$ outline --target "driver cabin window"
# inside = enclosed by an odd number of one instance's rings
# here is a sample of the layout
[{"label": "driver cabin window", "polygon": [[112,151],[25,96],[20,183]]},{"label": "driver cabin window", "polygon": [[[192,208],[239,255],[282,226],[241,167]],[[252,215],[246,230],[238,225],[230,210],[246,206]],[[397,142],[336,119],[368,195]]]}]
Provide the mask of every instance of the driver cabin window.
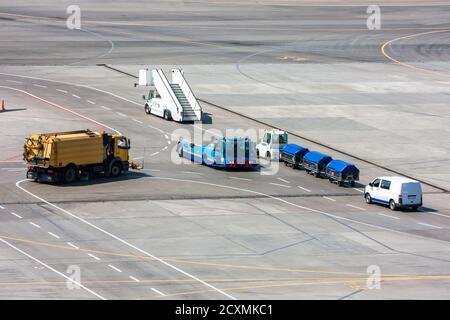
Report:
[{"label": "driver cabin window", "polygon": [[127,148],[127,143],[125,139],[126,138],[120,138],[122,139],[118,140],[118,142],[117,146],[120,148]]},{"label": "driver cabin window", "polygon": [[373,187],[377,187],[378,188],[380,184],[380,179],[377,179],[373,181]]},{"label": "driver cabin window", "polygon": [[271,134],[269,133],[265,133],[264,137],[263,138],[263,142],[267,143],[268,144],[270,143],[271,139]]}]

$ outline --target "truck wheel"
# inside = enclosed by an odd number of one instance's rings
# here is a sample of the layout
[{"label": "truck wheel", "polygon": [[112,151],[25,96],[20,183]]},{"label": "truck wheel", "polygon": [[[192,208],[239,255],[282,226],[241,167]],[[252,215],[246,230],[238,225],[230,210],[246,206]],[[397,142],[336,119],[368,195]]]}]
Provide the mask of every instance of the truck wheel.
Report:
[{"label": "truck wheel", "polygon": [[112,166],[110,172],[110,176],[114,178],[119,176],[120,175],[122,171],[122,167],[120,163],[116,161]]},{"label": "truck wheel", "polygon": [[260,153],[258,149],[256,151],[256,156],[259,160],[260,156]]},{"label": "truck wheel", "polygon": [[266,155],[266,159],[269,160],[270,163],[272,161],[270,152],[267,152]]},{"label": "truck wheel", "polygon": [[184,148],[180,147],[178,153],[178,154],[181,159],[183,156],[183,149]]},{"label": "truck wheel", "polygon": [[145,113],[150,115],[151,114],[151,110],[148,104],[146,104],[144,108],[145,112]]},{"label": "truck wheel", "polygon": [[389,202],[389,208],[393,211],[395,211],[397,208],[395,203],[394,200],[391,199]]},{"label": "truck wheel", "polygon": [[75,167],[71,166],[67,168],[66,168],[64,172],[64,182],[68,184],[73,183],[77,178],[77,173],[75,169]]},{"label": "truck wheel", "polygon": [[169,111],[167,110],[165,110],[164,113],[163,118],[166,120],[171,120],[171,116]]},{"label": "truck wheel", "polygon": [[365,198],[367,204],[371,204],[372,202],[372,201],[371,197],[369,193],[366,193]]}]

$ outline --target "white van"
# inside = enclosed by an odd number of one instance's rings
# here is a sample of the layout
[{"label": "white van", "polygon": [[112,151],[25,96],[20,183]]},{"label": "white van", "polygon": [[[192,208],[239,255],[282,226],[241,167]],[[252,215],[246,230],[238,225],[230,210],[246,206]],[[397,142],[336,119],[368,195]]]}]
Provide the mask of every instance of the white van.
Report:
[{"label": "white van", "polygon": [[409,208],[416,210],[423,205],[421,184],[417,181],[406,178],[393,176],[395,177],[378,177],[375,179],[365,187],[365,199],[368,204],[377,203],[388,205],[392,211],[398,208]]}]

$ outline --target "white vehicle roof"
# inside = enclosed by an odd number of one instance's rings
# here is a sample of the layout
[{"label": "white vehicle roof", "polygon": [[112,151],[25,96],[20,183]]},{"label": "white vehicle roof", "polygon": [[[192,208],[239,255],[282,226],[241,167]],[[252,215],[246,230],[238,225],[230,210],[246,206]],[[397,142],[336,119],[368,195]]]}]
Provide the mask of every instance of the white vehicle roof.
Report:
[{"label": "white vehicle roof", "polygon": [[415,183],[419,183],[418,181],[411,179],[403,177],[397,176],[383,176],[375,178],[377,179],[388,180],[392,182],[407,183],[411,183],[411,182]]},{"label": "white vehicle roof", "polygon": [[271,129],[273,130],[265,130],[266,132],[270,132],[274,134],[284,134],[287,132],[285,131],[284,131],[276,129]]}]

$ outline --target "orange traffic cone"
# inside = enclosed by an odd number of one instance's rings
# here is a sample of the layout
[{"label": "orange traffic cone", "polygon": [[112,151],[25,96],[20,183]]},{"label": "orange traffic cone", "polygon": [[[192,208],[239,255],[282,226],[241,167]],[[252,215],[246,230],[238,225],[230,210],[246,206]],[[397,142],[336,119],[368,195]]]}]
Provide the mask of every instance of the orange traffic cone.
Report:
[{"label": "orange traffic cone", "polygon": [[5,109],[5,104],[3,98],[2,100],[2,111],[6,110]]}]

